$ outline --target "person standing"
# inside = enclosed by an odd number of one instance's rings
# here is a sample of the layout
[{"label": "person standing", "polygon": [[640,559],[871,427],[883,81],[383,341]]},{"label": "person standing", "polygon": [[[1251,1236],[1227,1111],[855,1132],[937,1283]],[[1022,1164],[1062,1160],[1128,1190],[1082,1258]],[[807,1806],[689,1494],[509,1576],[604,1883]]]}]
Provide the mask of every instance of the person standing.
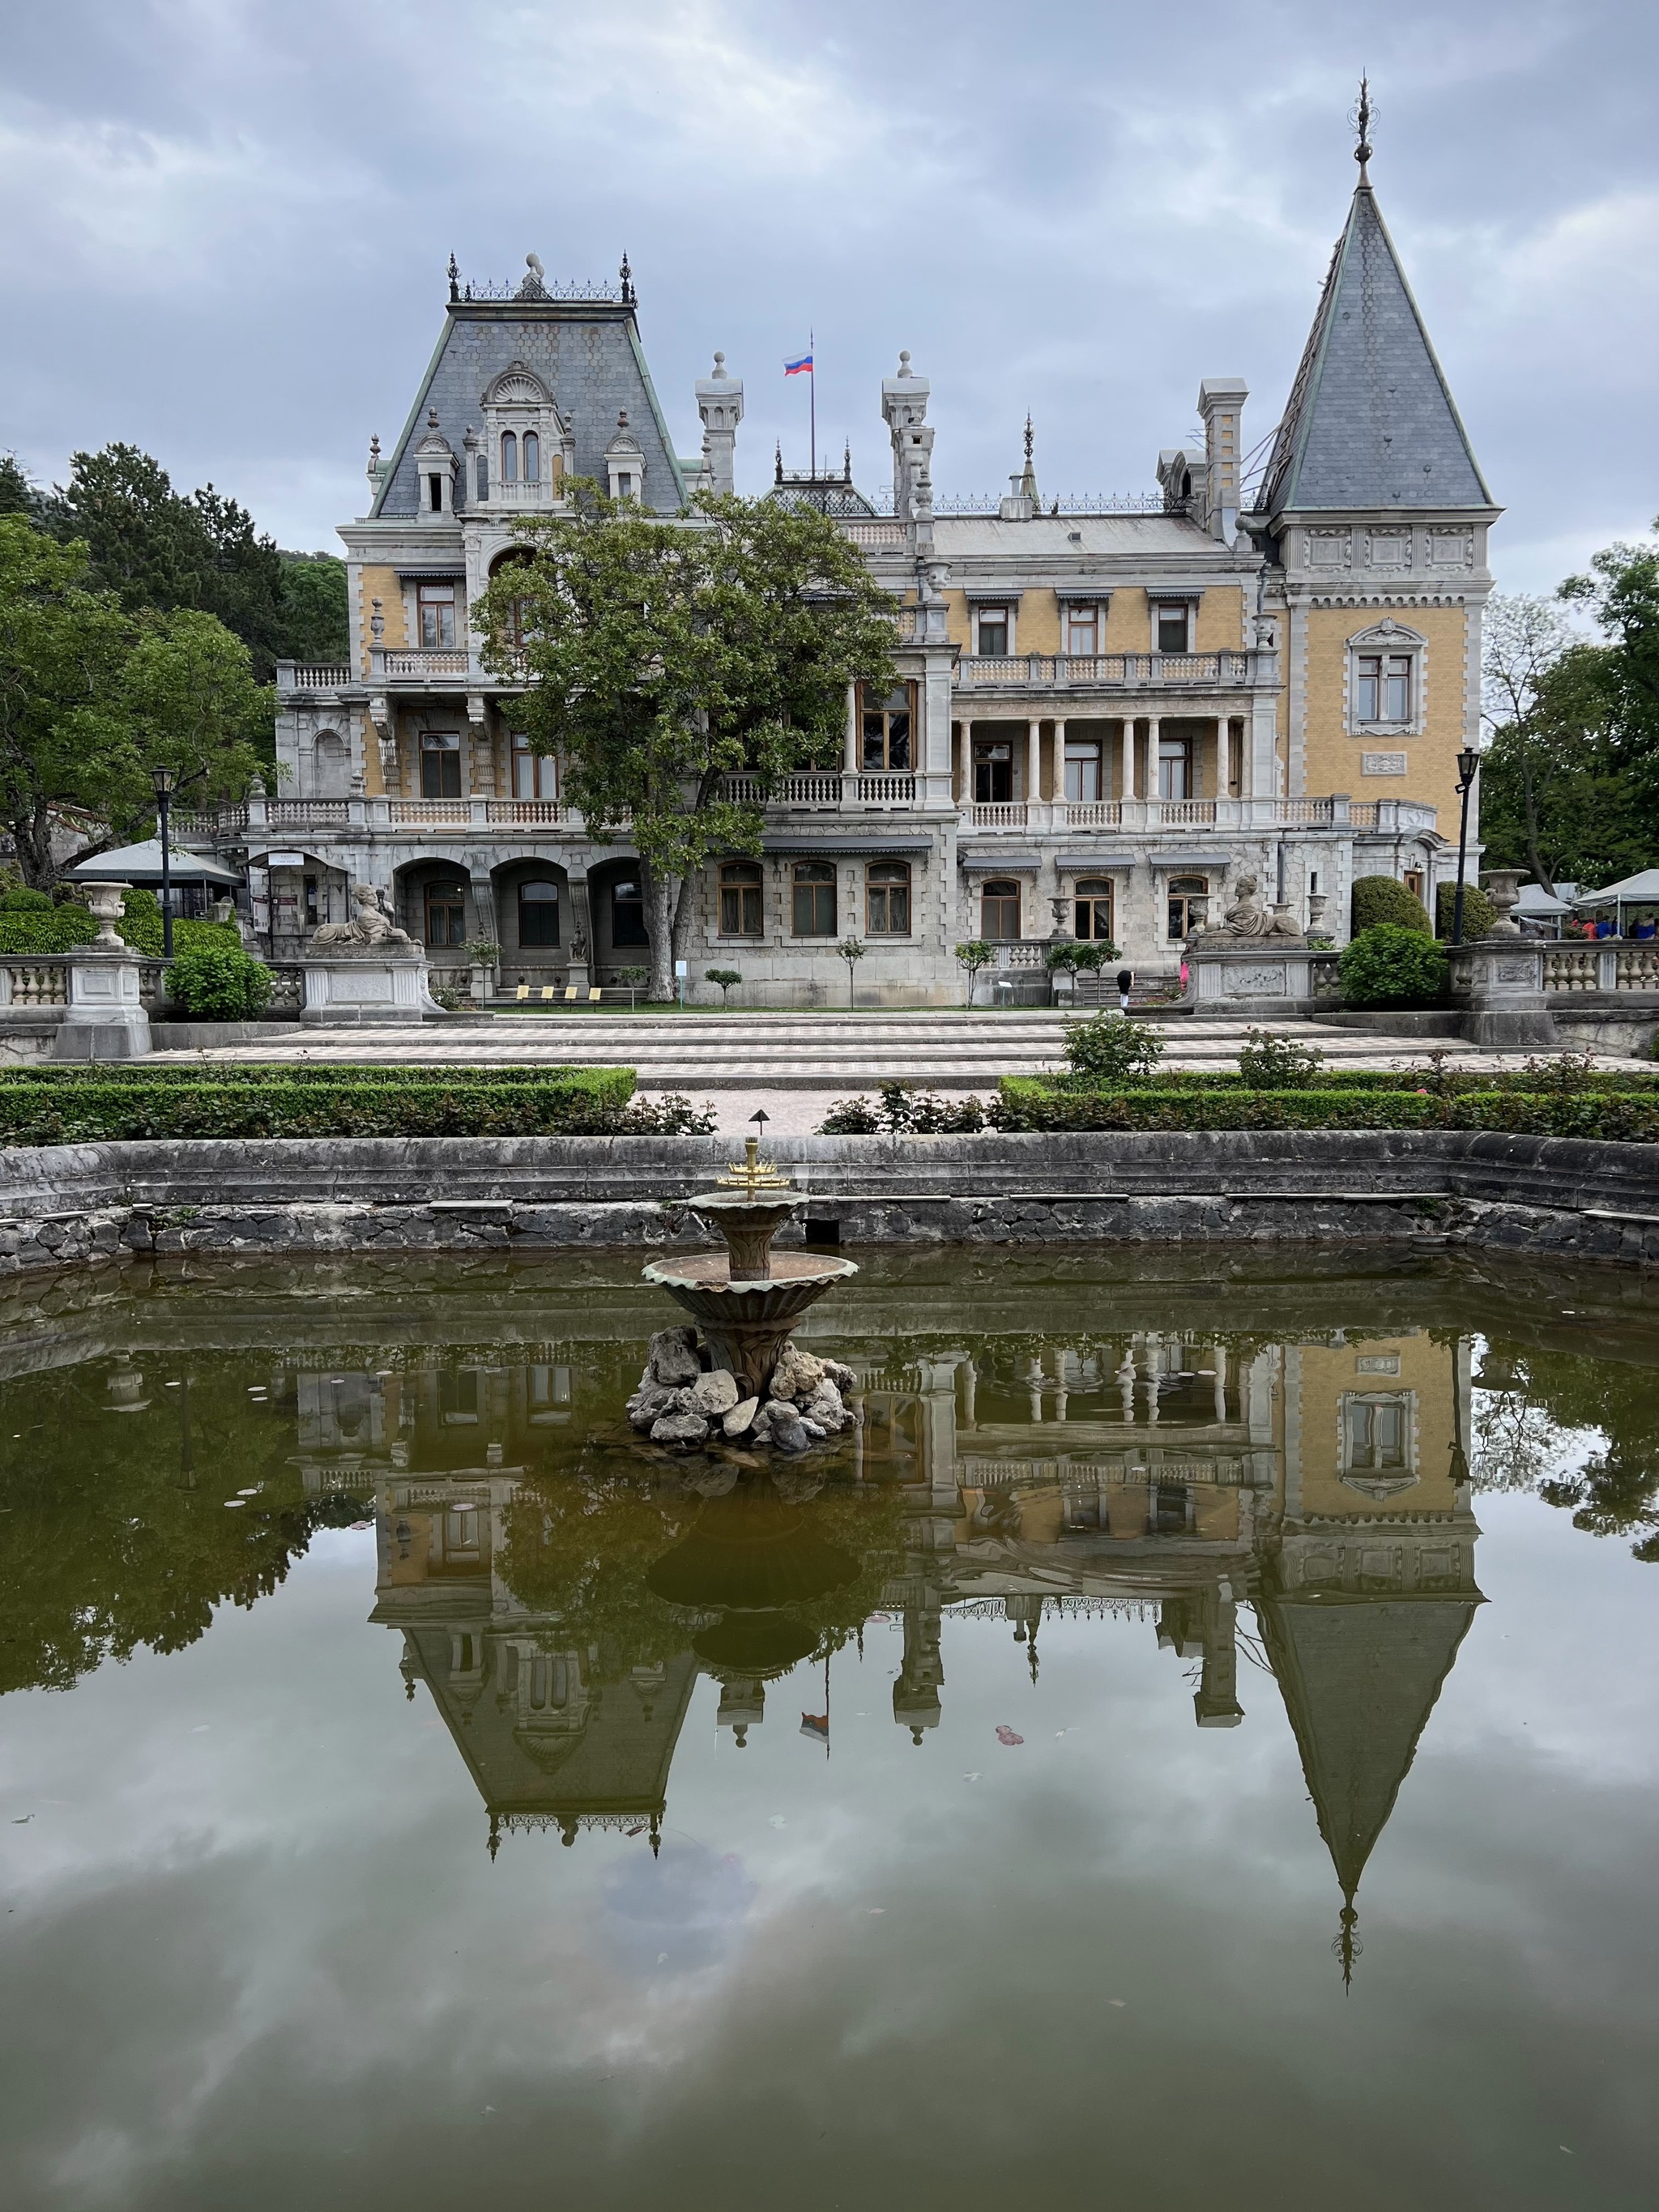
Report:
[{"label": "person standing", "polygon": [[1131,995],[1134,980],[1133,971],[1125,966],[1118,971],[1115,981],[1120,1000],[1121,1012],[1126,1016],[1129,1014],[1131,1008]]}]

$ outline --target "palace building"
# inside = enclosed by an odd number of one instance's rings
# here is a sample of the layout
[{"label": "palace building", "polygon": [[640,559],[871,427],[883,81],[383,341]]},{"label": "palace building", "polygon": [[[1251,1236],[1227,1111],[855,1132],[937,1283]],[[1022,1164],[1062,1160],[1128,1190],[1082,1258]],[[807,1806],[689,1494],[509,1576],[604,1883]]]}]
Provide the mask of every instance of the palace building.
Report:
[{"label": "palace building", "polygon": [[[1223,909],[1247,873],[1297,922],[1346,942],[1353,879],[1389,874],[1431,900],[1455,869],[1457,752],[1478,736],[1480,625],[1493,505],[1361,161],[1361,174],[1265,469],[1250,470],[1244,380],[1211,374],[1198,386],[1204,444],[1158,453],[1154,494],[1115,501],[1050,499],[1040,487],[1030,435],[1006,497],[977,504],[936,500],[929,382],[902,353],[878,396],[892,454],[890,491],[870,497],[842,476],[777,474],[772,495],[823,506],[902,605],[892,694],[850,698],[842,763],[765,789],[734,777],[732,794],[764,801],[763,853],[714,860],[696,887],[690,968],[736,967],[750,1004],[818,1004],[842,986],[838,940],[864,940],[859,988],[872,1002],[958,1000],[957,941],[988,938],[1018,996],[1045,993],[1044,944],[1058,933],[1114,940],[1143,977],[1176,972],[1187,935]],[[516,289],[465,286],[453,266],[444,326],[404,428],[386,454],[371,446],[367,514],[344,528],[352,634],[348,663],[278,670],[277,789],[185,830],[246,870],[255,927],[273,958],[293,959],[316,925],[348,917],[350,884],[364,881],[463,985],[469,941],[498,943],[502,983],[588,985],[646,960],[641,864],[623,842],[597,842],[561,794],[559,762],[531,752],[519,722],[523,687],[485,670],[470,611],[529,516],[556,514],[574,475],[671,518],[697,489],[731,490],[744,391],[720,355],[695,390],[702,450],[681,457],[647,370],[629,270],[615,288],[556,288],[534,258]]]}]

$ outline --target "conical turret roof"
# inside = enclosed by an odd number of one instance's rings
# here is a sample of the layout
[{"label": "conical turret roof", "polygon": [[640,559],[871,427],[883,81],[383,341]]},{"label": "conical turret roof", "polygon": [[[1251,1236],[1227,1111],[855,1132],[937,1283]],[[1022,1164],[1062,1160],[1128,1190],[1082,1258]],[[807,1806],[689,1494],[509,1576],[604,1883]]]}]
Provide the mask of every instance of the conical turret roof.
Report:
[{"label": "conical turret roof", "polygon": [[1491,508],[1494,506],[1369,182],[1362,181],[1354,193],[1346,226],[1335,248],[1322,298],[1279,429],[1258,504],[1263,512],[1407,508]]}]

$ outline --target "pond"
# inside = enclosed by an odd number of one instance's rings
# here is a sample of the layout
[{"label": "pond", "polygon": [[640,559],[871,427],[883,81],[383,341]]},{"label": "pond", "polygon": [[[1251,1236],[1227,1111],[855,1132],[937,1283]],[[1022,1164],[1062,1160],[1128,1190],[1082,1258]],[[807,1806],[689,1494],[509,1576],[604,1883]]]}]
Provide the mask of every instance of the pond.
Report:
[{"label": "pond", "polygon": [[1195,2209],[1623,2207],[1652,2201],[1659,1971],[1652,1881],[1659,1837],[1659,1290],[1636,1274],[1389,1254],[1113,1253],[872,1255],[801,1333],[859,1374],[864,1425],[819,1457],[784,1464],[653,1451],[622,1421],[649,1333],[678,1316],[619,1260],[187,1262],[23,1280],[0,1299],[0,2124],[11,2209],[581,2206],[1004,2207],[1014,2197]]}]

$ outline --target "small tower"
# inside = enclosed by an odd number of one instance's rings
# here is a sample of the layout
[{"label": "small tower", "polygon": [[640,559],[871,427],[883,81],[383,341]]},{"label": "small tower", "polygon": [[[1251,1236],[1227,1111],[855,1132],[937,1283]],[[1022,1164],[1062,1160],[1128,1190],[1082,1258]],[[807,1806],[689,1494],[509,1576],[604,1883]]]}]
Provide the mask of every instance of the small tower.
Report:
[{"label": "small tower", "polygon": [[711,375],[697,380],[695,388],[697,407],[705,431],[704,446],[712,490],[718,495],[729,495],[735,490],[734,465],[736,433],[744,414],[744,386],[741,379],[732,379],[726,370],[724,352],[715,351]]},{"label": "small tower", "polygon": [[909,351],[901,351],[896,375],[883,380],[882,411],[890,430],[893,456],[893,496],[895,518],[914,530],[925,522],[927,544],[917,543],[918,553],[932,550],[931,459],[935,433],[926,419],[931,389],[929,380],[914,374]]},{"label": "small tower", "polygon": [[618,412],[617,430],[605,453],[610,496],[614,500],[629,500],[642,505],[644,491],[644,458],[637,438],[629,428],[627,410]]}]

